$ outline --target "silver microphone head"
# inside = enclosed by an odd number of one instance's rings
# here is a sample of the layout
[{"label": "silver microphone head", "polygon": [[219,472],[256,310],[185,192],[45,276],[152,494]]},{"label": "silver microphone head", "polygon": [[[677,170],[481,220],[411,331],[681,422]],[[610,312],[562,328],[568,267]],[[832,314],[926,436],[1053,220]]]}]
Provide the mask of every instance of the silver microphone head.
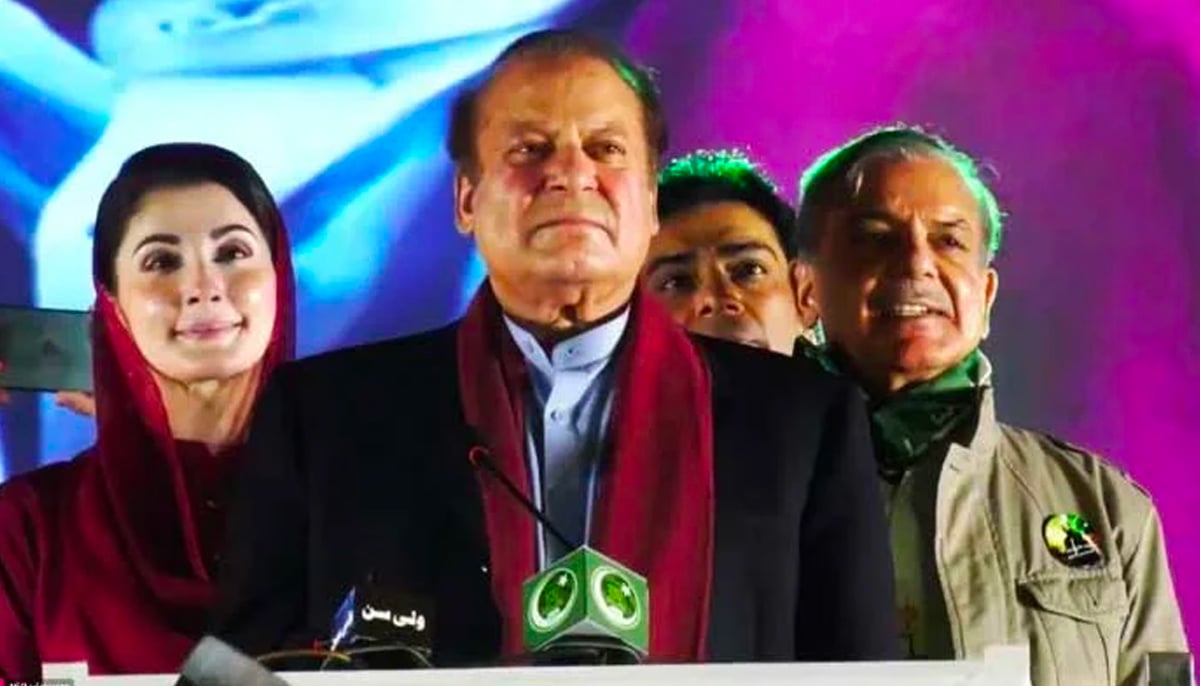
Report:
[{"label": "silver microphone head", "polygon": [[287,682],[271,672],[254,660],[213,636],[205,636],[193,649],[181,667],[181,683],[196,686],[288,686]]}]

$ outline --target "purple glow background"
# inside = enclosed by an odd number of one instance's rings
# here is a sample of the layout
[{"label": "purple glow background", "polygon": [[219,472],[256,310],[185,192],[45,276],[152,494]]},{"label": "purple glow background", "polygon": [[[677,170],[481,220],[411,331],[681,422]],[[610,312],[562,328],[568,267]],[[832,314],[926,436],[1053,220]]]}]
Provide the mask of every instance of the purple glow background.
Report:
[{"label": "purple glow background", "polygon": [[996,189],[1010,219],[999,263],[1001,287],[987,350],[997,368],[999,414],[1008,423],[1041,429],[1104,454],[1150,490],[1163,518],[1172,570],[1194,653],[1200,650],[1200,501],[1192,478],[1200,432],[1200,174],[1200,19],[1200,5],[1193,0],[1068,0],[1046,3],[851,0],[807,3],[792,0],[706,1],[699,12],[692,0],[654,0],[643,4],[627,35],[636,55],[659,69],[673,129],[673,154],[695,147],[748,146],[785,188],[794,189],[799,172],[817,153],[873,125],[900,121],[930,126],[998,170]]}]

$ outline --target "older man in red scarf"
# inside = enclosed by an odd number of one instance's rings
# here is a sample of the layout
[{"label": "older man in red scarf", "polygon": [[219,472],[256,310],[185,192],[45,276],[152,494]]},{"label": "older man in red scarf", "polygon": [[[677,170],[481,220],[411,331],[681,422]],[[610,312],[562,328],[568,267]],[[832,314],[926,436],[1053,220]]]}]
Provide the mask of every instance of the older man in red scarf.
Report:
[{"label": "older man in red scarf", "polygon": [[521,582],[567,552],[490,473],[474,472],[468,454],[484,450],[499,471],[575,543],[586,543],[646,577],[650,587],[649,655],[653,661],[880,659],[896,654],[890,560],[863,405],[855,389],[815,365],[714,340],[691,338],[635,284],[656,224],[654,168],[667,136],[655,89],[647,74],[610,45],[577,33],[553,30],[524,37],[499,56],[480,89],[467,91],[456,104],[448,143],[456,164],[456,219],[461,231],[475,238],[489,275],[463,321],[441,330],[321,356],[281,368],[259,408],[250,443],[251,458],[230,524],[233,543],[226,562],[217,632],[251,654],[329,636],[330,619],[348,590],[367,578],[434,602],[438,625],[433,637],[435,660],[443,665],[511,657],[522,652]]}]

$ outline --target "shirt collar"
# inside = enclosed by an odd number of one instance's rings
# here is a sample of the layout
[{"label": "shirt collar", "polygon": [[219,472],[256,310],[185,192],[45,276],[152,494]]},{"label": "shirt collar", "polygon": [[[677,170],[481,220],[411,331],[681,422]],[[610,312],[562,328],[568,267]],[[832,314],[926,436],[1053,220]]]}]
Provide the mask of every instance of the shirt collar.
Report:
[{"label": "shirt collar", "polygon": [[971,452],[980,455],[990,455],[999,442],[1000,434],[1000,429],[996,415],[994,391],[992,376],[993,368],[988,358],[980,352],[979,385],[982,389],[977,424],[974,431],[965,447]]},{"label": "shirt collar", "polygon": [[542,373],[550,376],[559,371],[584,367],[610,359],[626,328],[629,317],[629,309],[627,305],[619,315],[601,325],[559,342],[555,344],[549,355],[533,335],[505,315],[504,322],[526,361]]}]

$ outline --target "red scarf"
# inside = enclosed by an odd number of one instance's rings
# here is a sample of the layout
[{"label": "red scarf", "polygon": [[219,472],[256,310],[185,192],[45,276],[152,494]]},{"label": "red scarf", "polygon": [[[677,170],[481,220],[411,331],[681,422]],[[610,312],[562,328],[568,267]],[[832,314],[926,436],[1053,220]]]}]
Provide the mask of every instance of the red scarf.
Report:
[{"label": "red scarf", "polygon": [[[98,283],[93,322],[93,370],[97,411],[97,439],[88,456],[101,483],[98,489],[87,489],[99,499],[79,504],[96,522],[103,522],[104,540],[95,544],[120,551],[118,556],[142,590],[139,608],[130,607],[121,617],[95,618],[90,624],[108,625],[108,630],[127,634],[129,642],[137,642],[151,663],[178,662],[184,655],[161,656],[199,638],[215,595],[215,585],[202,549],[196,508],[205,506],[191,495],[180,449],[170,432],[166,409],[149,365],[122,322],[115,302]],[[258,391],[278,364],[294,356],[294,290],[289,243],[281,221],[277,222],[273,250],[277,308],[271,338],[263,359]],[[140,671],[142,664],[111,665],[118,671]],[[237,465],[226,460],[217,466],[230,473]],[[86,594],[77,601],[84,612],[88,604]],[[150,617],[158,617],[163,623],[155,627]],[[86,593],[104,593],[103,589],[91,589]]]},{"label": "red scarf", "polygon": [[[216,590],[208,558],[221,542],[220,512],[206,509],[206,493],[216,496],[237,467],[237,449],[214,457],[204,447],[173,440],[161,394],[147,362],[129,334],[111,297],[98,285],[92,328],[93,370],[97,409],[97,439],[93,447],[71,462],[29,472],[4,485],[11,495],[0,512],[7,515],[0,539],[0,569],[15,586],[0,589],[0,679],[38,680],[38,663],[87,661],[92,674],[174,671],[204,631]],[[276,365],[292,356],[294,333],[293,286],[288,241],[278,218],[273,254],[276,277],[276,320],[262,364],[259,389]]]},{"label": "red scarf", "polygon": [[[647,578],[650,592],[650,658],[655,661],[700,661],[704,659],[712,572],[713,530],[713,449],[710,380],[706,366],[691,341],[659,305],[639,290],[634,295],[628,328],[618,351],[615,393],[604,474],[597,490],[592,546]],[[524,401],[528,387],[525,363],[502,321],[502,313],[490,287],[485,284],[473,301],[458,332],[459,383],[466,420],[483,439],[497,467],[528,496],[530,480],[525,455]],[[479,473],[490,551],[493,593],[502,617],[504,656],[522,654],[521,584],[535,573],[535,521],[493,476]]]}]

